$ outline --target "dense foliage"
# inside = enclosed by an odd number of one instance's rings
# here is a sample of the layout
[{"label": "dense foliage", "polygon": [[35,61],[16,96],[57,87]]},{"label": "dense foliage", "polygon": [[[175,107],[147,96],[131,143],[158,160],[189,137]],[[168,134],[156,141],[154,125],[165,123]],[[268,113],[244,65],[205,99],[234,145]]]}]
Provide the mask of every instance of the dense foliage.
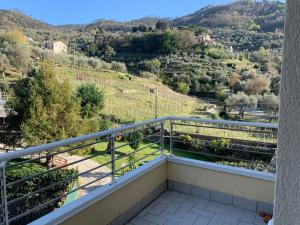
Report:
[{"label": "dense foliage", "polygon": [[283,19],[285,11],[285,4],[278,1],[270,1],[242,0],[229,4],[225,5],[213,6],[208,6],[192,14],[182,17],[175,19],[173,23],[177,26],[198,25],[208,27],[225,27],[246,28],[250,30],[273,31],[277,28],[283,29]]},{"label": "dense foliage", "polygon": [[[65,196],[57,198],[66,192],[71,190],[74,181],[78,171],[72,170],[60,170],[56,170],[28,180],[20,183],[17,185],[12,186],[7,189],[8,201],[21,197],[29,193],[35,192],[43,187],[47,187],[55,183],[58,183],[57,185],[53,186],[28,197],[24,198],[13,204],[9,208],[10,216],[11,218],[39,206],[40,205],[56,198],[58,199],[50,204],[48,204],[44,207],[39,208],[39,210],[35,210],[21,218],[11,223],[17,225],[22,224],[26,224],[52,211],[61,206],[64,202]],[[25,166],[21,166],[13,167],[7,171],[7,182],[9,183],[20,180],[26,177],[45,172],[46,168],[42,165],[33,163]],[[58,182],[64,180],[68,180],[65,182],[59,183]]]},{"label": "dense foliage", "polygon": [[104,108],[104,92],[97,87],[96,85],[92,84],[86,84],[81,86],[80,86],[77,91],[77,97],[79,97],[81,102],[81,113],[82,117],[86,117],[91,118],[98,115],[100,111]]},{"label": "dense foliage", "polygon": [[[45,62],[38,71],[31,73],[33,77],[29,77],[19,80],[14,87],[12,95],[8,104],[11,110],[8,116],[8,124],[4,124],[6,133],[1,141],[3,143],[7,143],[6,136],[8,131],[13,137],[9,138],[22,143],[31,146],[67,138],[99,130],[99,125],[97,121],[86,119],[81,117],[82,112],[80,99],[76,97],[72,90],[70,85],[66,82],[61,83],[56,79],[56,75],[52,66]],[[93,110],[93,114],[99,112],[103,99],[102,91],[95,97],[97,101],[97,107],[89,102],[90,106],[89,110]],[[83,105],[83,111],[86,111],[86,105]]]},{"label": "dense foliage", "polygon": [[142,141],[143,137],[143,133],[139,131],[134,131],[130,133],[126,138],[128,142],[130,147],[134,150],[138,149]]}]

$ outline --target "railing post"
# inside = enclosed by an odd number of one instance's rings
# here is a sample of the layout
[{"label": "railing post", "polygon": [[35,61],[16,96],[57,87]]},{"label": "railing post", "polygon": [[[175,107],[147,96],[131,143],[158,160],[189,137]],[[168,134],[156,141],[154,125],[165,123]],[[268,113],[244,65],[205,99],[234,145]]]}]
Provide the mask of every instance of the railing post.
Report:
[{"label": "railing post", "polygon": [[111,167],[112,179],[112,183],[115,183],[116,181],[115,177],[116,173],[115,160],[115,136],[116,138],[115,134],[111,134],[110,138],[111,144]]},{"label": "railing post", "polygon": [[160,155],[163,156],[164,154],[164,122],[162,122],[160,128]]},{"label": "railing post", "polygon": [[6,162],[2,162],[0,163],[0,167],[1,173],[0,171],[1,181],[1,197],[3,213],[3,224],[8,225],[8,215],[7,198],[6,180],[6,169],[5,171]]},{"label": "railing post", "polygon": [[173,156],[173,124],[171,119],[170,121],[170,134],[169,139],[170,137],[169,141],[170,143],[169,144],[169,148],[170,156]]}]

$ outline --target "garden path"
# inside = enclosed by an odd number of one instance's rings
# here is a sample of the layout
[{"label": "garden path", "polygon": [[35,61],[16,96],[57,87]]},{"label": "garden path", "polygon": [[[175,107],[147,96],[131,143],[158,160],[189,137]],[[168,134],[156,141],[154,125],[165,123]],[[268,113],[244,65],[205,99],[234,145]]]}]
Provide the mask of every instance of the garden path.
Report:
[{"label": "garden path", "polygon": [[[112,171],[107,167],[105,166],[92,170],[92,169],[100,166],[100,164],[93,160],[89,159],[88,159],[81,162],[68,166],[69,169],[77,169],[79,174],[88,171],[90,171],[84,174],[79,176],[79,186],[87,185],[78,192],[80,197],[90,192],[96,188],[111,182],[111,176],[108,176],[104,178],[98,180],[94,182],[93,181],[106,175],[110,173]],[[76,155],[65,155],[61,158],[67,159],[69,164],[70,163],[84,159],[84,157]]]}]

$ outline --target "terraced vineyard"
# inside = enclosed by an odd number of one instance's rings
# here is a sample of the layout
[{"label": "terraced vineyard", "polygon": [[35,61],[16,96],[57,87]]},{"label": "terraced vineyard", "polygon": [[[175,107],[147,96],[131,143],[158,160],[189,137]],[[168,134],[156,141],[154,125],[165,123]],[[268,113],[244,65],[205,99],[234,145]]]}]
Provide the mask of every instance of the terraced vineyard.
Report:
[{"label": "terraced vineyard", "polygon": [[155,104],[156,100],[156,90],[157,92],[158,117],[171,115],[186,116],[195,115],[196,111],[202,104],[195,98],[177,93],[173,91],[164,85],[156,81],[137,77],[126,74],[113,72],[108,70],[106,71],[98,72],[85,69],[84,70],[76,69],[74,70],[69,67],[57,67],[57,74],[59,74],[59,79],[68,80],[75,88],[84,83],[94,83],[105,91],[105,107],[102,114],[111,115],[123,121],[139,121],[154,118],[156,114]]}]

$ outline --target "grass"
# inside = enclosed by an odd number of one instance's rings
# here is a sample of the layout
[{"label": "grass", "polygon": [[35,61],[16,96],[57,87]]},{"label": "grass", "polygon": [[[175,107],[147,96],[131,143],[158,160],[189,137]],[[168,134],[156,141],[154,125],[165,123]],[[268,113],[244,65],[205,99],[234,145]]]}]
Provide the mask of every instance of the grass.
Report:
[{"label": "grass", "polygon": [[[160,152],[158,150],[160,149],[160,145],[149,142],[143,142],[136,151],[135,156],[135,161],[139,161],[135,164],[137,167],[146,163],[160,156]],[[126,143],[128,142],[120,141],[116,141],[115,145],[116,147],[116,155],[115,153],[116,161],[116,170],[119,170],[118,175],[122,175],[125,172],[121,168],[130,163],[132,161],[128,161],[128,157],[125,155],[132,153],[133,149]],[[107,146],[108,142],[101,142],[94,146],[95,150],[85,156],[96,156],[92,159],[100,164],[104,164],[110,162],[111,162],[111,153],[105,153]],[[173,154],[177,156],[194,159],[208,161],[210,160],[207,157],[197,154],[189,152],[182,150],[173,150]],[[165,144],[165,151],[164,149],[165,154],[169,154],[169,146]],[[112,164],[108,164],[107,167],[110,168]]]},{"label": "grass", "polygon": [[[160,155],[160,152],[156,152],[160,148],[159,144],[145,143],[141,143],[139,147],[134,155],[135,155],[136,160],[143,158],[145,158],[141,161],[136,164],[143,164],[156,158]],[[116,155],[115,153],[116,161],[116,170],[120,169],[120,168],[129,163],[128,161],[128,157],[124,157],[125,155],[133,152],[133,150],[128,144],[127,146],[127,142],[120,141],[116,141],[115,145],[116,147]],[[106,150],[108,142],[102,142],[100,143],[95,145],[95,151],[91,152],[88,156],[97,155],[96,157],[92,158],[92,159],[100,164],[104,164],[111,161],[111,154],[107,153],[103,154],[104,155],[98,155],[99,153],[104,153]],[[142,150],[139,151],[139,149],[144,149]],[[109,164],[108,167],[110,166]]]},{"label": "grass", "polygon": [[82,70],[78,69],[73,70],[68,67],[58,67],[56,68],[59,79],[68,81],[76,88],[80,85],[86,83],[94,83],[99,87],[104,90],[106,99],[105,103],[105,107],[102,113],[108,116],[114,116],[122,121],[141,121],[153,118],[155,117],[155,106],[156,96],[155,92],[157,89],[158,95],[158,117],[171,115],[184,116],[194,116],[201,103],[196,98],[180,94],[172,90],[159,82],[130,75],[111,71],[106,71],[98,72],[85,69]]}]

